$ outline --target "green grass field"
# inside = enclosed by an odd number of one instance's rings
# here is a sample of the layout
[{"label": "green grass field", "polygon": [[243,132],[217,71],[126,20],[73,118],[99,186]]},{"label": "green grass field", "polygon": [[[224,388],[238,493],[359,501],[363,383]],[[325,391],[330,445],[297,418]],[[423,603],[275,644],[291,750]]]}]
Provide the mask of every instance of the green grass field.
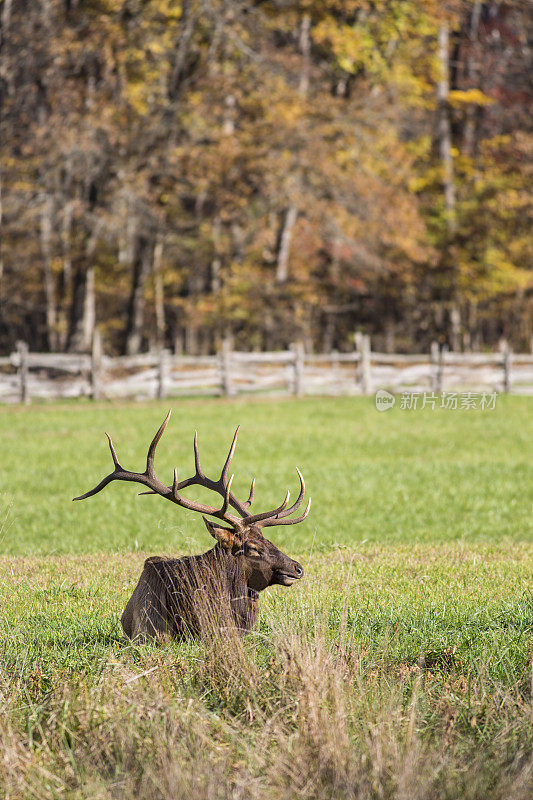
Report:
[{"label": "green grass field", "polygon": [[221,468],[236,424],[242,424],[234,465],[236,494],[246,495],[252,476],[257,478],[255,509],[277,506],[287,487],[297,492],[296,465],[302,469],[313,504],[309,518],[299,526],[267,530],[274,542],[304,565],[307,575],[298,586],[265,591],[257,629],[241,642],[221,640],[155,646],[126,643],[118,620],[147,554],[201,552],[212,545],[200,517],[154,497],[138,497],[135,484],[112,484],[96,497],[74,504],[70,499],[95,485],[112,465],[103,430],[112,434],[122,465],[142,471],[148,445],[169,405],[66,404],[0,410],[2,512],[1,553],[0,735],[4,756],[0,764],[0,791],[8,798],[417,798],[529,798],[533,790],[533,400],[501,396],[494,411],[376,411],[371,399],[306,399],[298,401],[174,401],[172,419],[159,447],[156,465],[159,476],[170,483],[174,465],[182,478],[193,472],[192,436],[197,427],[204,470],[209,476]]}]

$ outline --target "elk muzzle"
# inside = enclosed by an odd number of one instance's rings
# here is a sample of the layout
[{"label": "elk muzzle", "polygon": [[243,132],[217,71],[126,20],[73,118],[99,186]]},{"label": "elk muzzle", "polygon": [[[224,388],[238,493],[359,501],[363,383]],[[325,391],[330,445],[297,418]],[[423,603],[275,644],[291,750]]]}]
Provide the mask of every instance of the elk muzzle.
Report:
[{"label": "elk muzzle", "polygon": [[286,586],[290,586],[297,580],[301,579],[304,574],[304,569],[297,561],[291,560],[291,563],[280,569],[279,568],[274,571],[271,583]]}]

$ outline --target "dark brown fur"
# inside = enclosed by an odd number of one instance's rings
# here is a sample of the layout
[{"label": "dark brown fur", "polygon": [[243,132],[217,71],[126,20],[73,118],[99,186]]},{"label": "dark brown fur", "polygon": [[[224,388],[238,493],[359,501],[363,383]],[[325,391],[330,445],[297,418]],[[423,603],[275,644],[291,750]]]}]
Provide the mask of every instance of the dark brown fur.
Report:
[{"label": "dark brown fur", "polygon": [[[178,638],[208,634],[210,630],[232,629],[241,633],[249,631],[255,623],[258,610],[258,595],[267,586],[278,584],[288,585],[303,575],[302,567],[279,550],[257,530],[250,533],[243,545],[236,543],[229,549],[220,543],[204,554],[179,558],[150,557],[146,561],[138,583],[122,615],[122,626],[127,637],[134,639],[138,637],[159,638],[169,635]],[[208,529],[218,527],[207,521]]]}]

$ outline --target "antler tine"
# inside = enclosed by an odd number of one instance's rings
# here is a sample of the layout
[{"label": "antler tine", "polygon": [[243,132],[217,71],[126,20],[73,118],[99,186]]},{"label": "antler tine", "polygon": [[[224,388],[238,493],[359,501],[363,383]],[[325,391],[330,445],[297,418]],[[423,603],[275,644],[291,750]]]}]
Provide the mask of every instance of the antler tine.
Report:
[{"label": "antler tine", "polygon": [[198,445],[198,435],[195,429],[194,440],[194,454],[195,462],[196,476],[201,478],[205,477],[201,467],[199,452]]},{"label": "antler tine", "polygon": [[73,501],[83,500],[96,494],[102,490],[107,485],[115,479],[117,473],[123,471],[118,459],[111,437],[107,432],[105,432],[108,442],[111,454],[115,468],[114,471],[107,476],[95,487],[91,490],[77,497],[73,498]]},{"label": "antler tine", "polygon": [[235,451],[238,434],[240,426],[237,426],[230,448],[229,452],[221,472],[220,481],[223,487],[226,483],[230,465]]},{"label": "antler tine", "polygon": [[306,509],[302,515],[296,518],[285,518],[279,517],[269,518],[259,523],[257,527],[266,527],[282,525],[291,525],[296,524],[304,520],[308,516],[311,506],[311,498],[309,498]]},{"label": "antler tine", "polygon": [[222,519],[224,519],[227,511],[230,499],[231,487],[232,482],[234,477],[233,473],[228,482],[225,493],[223,505],[220,510],[220,514]]},{"label": "antler tine", "polygon": [[233,474],[225,490],[222,507],[220,509],[195,501],[189,500],[181,495],[179,493],[180,484],[178,480],[177,468],[175,468],[174,473],[173,485],[171,491],[170,499],[177,504],[189,510],[216,517],[229,523],[237,529],[241,529],[243,521],[232,515],[227,512],[230,500],[231,483],[233,479]]},{"label": "antler tine", "polygon": [[253,478],[251,484],[249,496],[247,500],[242,504],[245,508],[249,508],[253,502],[255,495],[255,478]]},{"label": "antler tine", "polygon": [[147,456],[146,469],[146,476],[155,477],[155,470],[154,465],[156,448],[166,428],[171,415],[172,408],[171,410],[170,408],[165,419],[159,428],[150,445]]},{"label": "antler tine", "polygon": [[106,486],[115,479],[115,474],[114,472],[104,478],[98,485],[91,490],[77,497],[73,498],[73,501],[83,500],[92,496],[96,494],[102,490]]},{"label": "antler tine", "polygon": [[[147,456],[146,475],[155,478],[155,452],[158,444],[165,430],[171,415],[172,409],[169,409],[167,415],[150,444]],[[152,489],[145,492],[140,492],[138,496],[160,494],[156,490]]]},{"label": "antler tine", "polygon": [[113,461],[116,470],[121,470],[122,468],[120,464],[110,435],[106,431],[105,434],[107,438]]},{"label": "antler tine", "polygon": [[[195,475],[182,481],[177,481],[177,472],[174,473],[174,482],[172,487],[167,487],[167,496],[178,504],[190,510],[197,511],[224,519],[233,525],[239,526],[243,520],[227,513],[229,505],[234,506],[243,518],[247,518],[246,504],[238,501],[227,487],[232,483],[227,481],[228,469],[235,450],[238,428],[237,429],[219,480],[214,481],[204,475],[200,461],[197,432],[195,430],[194,443]],[[202,486],[218,493],[223,497],[223,507],[219,509],[201,504],[197,504],[179,495],[179,491],[193,485]],[[156,435],[150,449],[152,452],[151,465],[153,465],[153,455],[158,442],[164,430],[168,417]],[[140,495],[161,494],[159,490],[151,490],[139,493]],[[251,500],[253,500],[253,492],[250,493]]]},{"label": "antler tine", "polygon": [[156,434],[149,448],[147,459],[147,465],[145,473],[132,472],[123,468],[119,461],[110,435],[106,433],[111,454],[113,460],[114,468],[113,472],[107,476],[93,489],[73,499],[74,500],[81,500],[93,496],[99,492],[114,480],[137,482],[142,484],[148,487],[151,493],[159,494],[166,498],[170,493],[168,488],[157,478],[154,468],[154,459],[156,446],[168,422],[170,415],[170,411]]},{"label": "antler tine", "polygon": [[298,509],[300,505],[305,494],[305,483],[302,475],[299,469],[296,467],[297,472],[300,480],[300,492],[298,497],[292,506],[279,513],[278,518],[284,518],[289,516]]},{"label": "antler tine", "polygon": [[283,503],[278,507],[272,510],[265,512],[247,516],[245,519],[246,524],[249,525],[277,515],[285,509],[289,501],[290,495],[290,490],[287,490]]},{"label": "antler tine", "polygon": [[310,502],[302,517],[285,520],[300,506],[305,493],[305,483],[300,470],[296,467],[300,481],[300,493],[294,504],[288,508],[285,508],[286,504],[278,509],[263,514],[259,514],[246,518],[247,524],[256,524],[260,527],[267,527],[275,525],[288,524],[294,524],[303,520],[308,515],[310,507]]}]

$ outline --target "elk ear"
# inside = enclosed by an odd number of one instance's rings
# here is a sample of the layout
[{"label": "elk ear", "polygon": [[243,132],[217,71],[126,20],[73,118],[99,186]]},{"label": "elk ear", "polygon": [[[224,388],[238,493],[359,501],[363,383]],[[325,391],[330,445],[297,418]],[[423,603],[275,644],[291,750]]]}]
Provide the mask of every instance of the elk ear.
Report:
[{"label": "elk ear", "polygon": [[231,550],[235,542],[235,530],[221,526],[213,522],[204,516],[203,519],[209,533],[227,550]]}]

